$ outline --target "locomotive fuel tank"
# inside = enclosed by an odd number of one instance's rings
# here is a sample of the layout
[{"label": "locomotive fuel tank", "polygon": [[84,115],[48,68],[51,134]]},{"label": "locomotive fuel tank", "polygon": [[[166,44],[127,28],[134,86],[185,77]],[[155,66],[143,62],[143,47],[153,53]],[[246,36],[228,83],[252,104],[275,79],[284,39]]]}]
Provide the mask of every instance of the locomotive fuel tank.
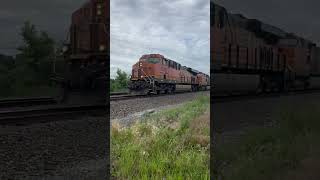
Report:
[{"label": "locomotive fuel tank", "polygon": [[254,93],[258,91],[259,87],[260,76],[259,75],[255,75],[235,74],[224,74],[220,73],[218,74],[214,74],[213,79],[213,94],[215,95],[236,94],[240,94],[245,93],[252,92]]}]

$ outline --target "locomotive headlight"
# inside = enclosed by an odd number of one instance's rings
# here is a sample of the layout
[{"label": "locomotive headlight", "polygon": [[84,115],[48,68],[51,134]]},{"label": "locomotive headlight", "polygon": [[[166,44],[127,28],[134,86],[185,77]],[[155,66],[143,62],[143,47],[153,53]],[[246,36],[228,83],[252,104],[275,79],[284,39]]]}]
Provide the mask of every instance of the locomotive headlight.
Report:
[{"label": "locomotive headlight", "polygon": [[68,50],[68,46],[63,46],[62,50],[63,52],[67,52]]},{"label": "locomotive headlight", "polygon": [[102,5],[101,4],[97,4],[97,15],[102,15]]},{"label": "locomotive headlight", "polygon": [[100,51],[104,51],[106,48],[104,45],[100,45],[99,48]]}]

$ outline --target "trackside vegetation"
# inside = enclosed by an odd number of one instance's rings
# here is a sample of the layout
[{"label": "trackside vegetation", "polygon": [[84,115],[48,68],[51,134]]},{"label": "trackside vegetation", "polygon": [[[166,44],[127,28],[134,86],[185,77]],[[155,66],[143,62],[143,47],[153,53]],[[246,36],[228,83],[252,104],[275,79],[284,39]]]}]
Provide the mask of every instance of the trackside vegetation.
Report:
[{"label": "trackside vegetation", "polygon": [[320,107],[312,106],[308,106],[298,111],[288,110],[284,110],[277,120],[274,121],[272,126],[261,128],[248,129],[238,142],[232,142],[222,143],[213,148],[214,160],[213,166],[215,179],[228,180],[234,179],[241,180],[270,180],[309,179],[320,179],[320,173],[318,169],[320,161],[320,144],[319,140],[320,136]]},{"label": "trackside vegetation", "polygon": [[[1,55],[0,53],[0,98],[6,97],[27,96],[37,96],[54,94],[56,91],[52,86],[49,80],[53,73],[52,66],[53,68],[53,58],[58,55],[57,45],[52,38],[50,38],[47,32],[37,30],[36,26],[27,20],[21,28],[20,35],[23,42],[17,49],[17,53],[15,56]],[[59,65],[56,70],[60,70]]]},{"label": "trackside vegetation", "polygon": [[127,85],[129,81],[129,76],[126,72],[119,69],[117,69],[117,73],[115,78],[111,78],[110,83],[111,83],[110,88],[110,92],[123,92],[127,91]]},{"label": "trackside vegetation", "polygon": [[210,102],[208,96],[202,96],[195,100],[175,108],[158,112],[153,114],[146,115],[130,127],[121,127],[117,124],[113,124],[111,130],[111,156],[112,168],[111,172],[113,179],[205,179],[210,179],[209,174],[209,165],[210,123],[209,110]]}]

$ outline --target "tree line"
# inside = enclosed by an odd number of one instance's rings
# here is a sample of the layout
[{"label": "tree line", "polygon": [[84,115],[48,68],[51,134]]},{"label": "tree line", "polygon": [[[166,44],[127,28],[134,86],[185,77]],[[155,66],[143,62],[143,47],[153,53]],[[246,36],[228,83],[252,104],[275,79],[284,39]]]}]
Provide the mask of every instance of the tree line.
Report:
[{"label": "tree line", "polygon": [[[30,22],[25,22],[20,31],[20,35],[23,41],[21,45],[17,48],[18,52],[15,56],[1,55],[0,53],[0,97],[19,96],[34,96],[46,94],[50,95],[51,91],[55,91],[51,83],[50,79],[53,75],[53,60],[56,59],[61,51],[57,42],[56,42],[49,36],[47,32],[38,30],[35,25]],[[110,92],[126,91],[129,78],[128,74],[118,68],[115,78],[110,78]],[[64,66],[63,58],[62,61],[55,61],[56,64],[55,69],[56,72],[63,72]]]},{"label": "tree line", "polygon": [[17,48],[18,52],[15,56],[0,55],[0,97],[15,96],[20,96],[35,95],[45,89],[50,92],[50,84],[49,80],[52,73],[52,59],[57,55],[56,48],[56,44],[54,40],[50,38],[47,32],[43,31],[39,31],[33,24],[29,22],[25,22],[21,29],[20,33],[23,43]]},{"label": "tree line", "polygon": [[129,75],[125,72],[119,69],[118,69],[116,73],[116,77],[115,78],[111,78],[110,81],[111,82],[110,87],[111,92],[115,92],[126,91],[127,89],[127,85],[129,81]]}]

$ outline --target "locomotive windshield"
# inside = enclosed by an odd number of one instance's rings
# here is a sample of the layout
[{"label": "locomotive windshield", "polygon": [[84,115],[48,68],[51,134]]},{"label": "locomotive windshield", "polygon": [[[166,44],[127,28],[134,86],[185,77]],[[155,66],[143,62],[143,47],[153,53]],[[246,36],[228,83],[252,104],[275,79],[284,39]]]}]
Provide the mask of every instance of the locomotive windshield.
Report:
[{"label": "locomotive windshield", "polygon": [[147,62],[151,63],[156,64],[160,62],[160,59],[158,58],[148,58]]},{"label": "locomotive windshield", "polygon": [[148,63],[156,64],[160,63],[160,58],[149,58],[145,59],[141,59],[141,61],[150,62]]}]

